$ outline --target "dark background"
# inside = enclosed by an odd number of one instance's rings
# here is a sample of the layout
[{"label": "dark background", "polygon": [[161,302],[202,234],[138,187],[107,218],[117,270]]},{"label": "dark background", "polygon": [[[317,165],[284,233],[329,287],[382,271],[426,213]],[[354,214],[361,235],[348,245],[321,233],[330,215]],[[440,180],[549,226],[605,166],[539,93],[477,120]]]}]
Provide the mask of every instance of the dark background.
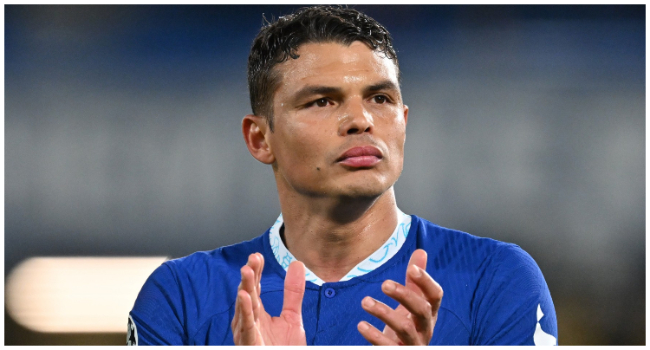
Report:
[{"label": "dark background", "polygon": [[[580,6],[356,6],[386,26],[392,33],[402,69],[404,101],[410,106],[404,173],[396,185],[397,203],[405,213],[418,215],[438,224],[518,244],[536,259],[547,280],[557,310],[560,344],[645,344],[645,6]],[[255,161],[248,153],[240,132],[241,117],[250,112],[246,82],[246,61],[251,42],[262,24],[262,13],[270,20],[301,6],[6,6],[5,11],[5,278],[18,263],[31,256],[95,255],[100,256],[181,256],[253,238],[268,228],[280,212],[271,168]],[[5,312],[5,344],[125,344],[125,334],[39,334],[18,326]]]}]

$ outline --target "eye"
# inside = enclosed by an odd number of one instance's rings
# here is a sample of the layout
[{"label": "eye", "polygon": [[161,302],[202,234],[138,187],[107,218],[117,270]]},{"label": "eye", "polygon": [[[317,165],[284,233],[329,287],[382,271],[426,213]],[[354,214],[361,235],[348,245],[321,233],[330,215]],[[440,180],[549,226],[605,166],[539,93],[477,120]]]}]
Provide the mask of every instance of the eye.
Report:
[{"label": "eye", "polygon": [[328,100],[326,98],[322,98],[313,102],[316,106],[320,107],[324,107],[328,105]]},{"label": "eye", "polygon": [[388,98],[386,96],[382,95],[376,95],[378,96],[374,96],[373,99],[375,103],[382,104],[388,102]]},{"label": "eye", "polygon": [[306,108],[310,108],[315,106],[318,107],[325,107],[329,105],[330,104],[330,100],[327,98],[321,98],[310,102],[303,106]]}]

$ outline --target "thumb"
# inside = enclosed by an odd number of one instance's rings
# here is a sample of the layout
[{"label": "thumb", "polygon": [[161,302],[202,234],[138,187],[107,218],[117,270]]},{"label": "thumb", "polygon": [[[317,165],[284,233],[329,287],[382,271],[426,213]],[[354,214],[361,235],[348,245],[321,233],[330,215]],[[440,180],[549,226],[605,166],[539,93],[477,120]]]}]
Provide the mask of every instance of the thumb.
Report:
[{"label": "thumb", "polygon": [[281,314],[289,323],[298,324],[302,324],[302,302],[305,290],[305,267],[303,263],[298,261],[294,261],[289,266],[286,275],[284,285],[284,295],[283,308]]}]

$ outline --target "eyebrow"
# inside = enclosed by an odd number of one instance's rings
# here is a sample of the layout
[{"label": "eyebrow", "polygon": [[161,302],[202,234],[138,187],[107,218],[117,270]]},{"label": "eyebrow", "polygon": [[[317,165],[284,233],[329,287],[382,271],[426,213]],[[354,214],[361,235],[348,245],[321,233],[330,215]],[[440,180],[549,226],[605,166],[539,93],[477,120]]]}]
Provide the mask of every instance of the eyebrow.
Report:
[{"label": "eyebrow", "polygon": [[384,90],[392,90],[399,91],[399,89],[396,84],[389,80],[386,80],[379,83],[369,86],[363,90],[365,93],[369,93]]},{"label": "eyebrow", "polygon": [[342,89],[336,87],[322,86],[318,86],[310,85],[304,87],[297,92],[294,96],[294,101],[299,101],[309,96],[316,95],[338,94],[342,94]]},{"label": "eyebrow", "polygon": [[[313,85],[309,85],[302,88],[295,93],[293,99],[295,101],[300,101],[310,96],[315,95],[333,95],[331,94],[339,95],[343,93],[342,89],[337,87],[325,86]],[[386,90],[390,90],[399,91],[399,89],[395,83],[389,80],[385,80],[375,84],[371,85],[364,88],[364,94],[367,94],[379,91]]]}]

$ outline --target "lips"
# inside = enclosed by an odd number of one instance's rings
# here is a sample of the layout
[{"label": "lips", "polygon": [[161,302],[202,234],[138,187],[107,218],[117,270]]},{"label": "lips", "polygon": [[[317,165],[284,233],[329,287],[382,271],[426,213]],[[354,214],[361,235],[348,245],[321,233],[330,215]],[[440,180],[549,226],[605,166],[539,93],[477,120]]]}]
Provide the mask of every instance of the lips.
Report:
[{"label": "lips", "polygon": [[351,167],[359,168],[360,167],[371,167],[380,162],[383,157],[382,153],[376,148],[372,146],[363,146],[361,147],[355,147],[348,150],[341,155],[337,160],[338,163]]}]

